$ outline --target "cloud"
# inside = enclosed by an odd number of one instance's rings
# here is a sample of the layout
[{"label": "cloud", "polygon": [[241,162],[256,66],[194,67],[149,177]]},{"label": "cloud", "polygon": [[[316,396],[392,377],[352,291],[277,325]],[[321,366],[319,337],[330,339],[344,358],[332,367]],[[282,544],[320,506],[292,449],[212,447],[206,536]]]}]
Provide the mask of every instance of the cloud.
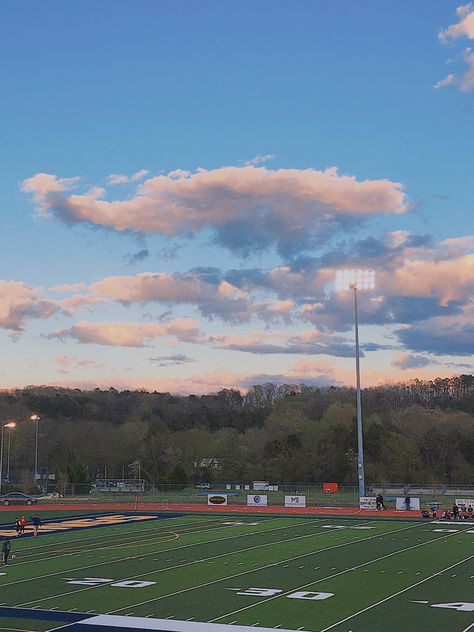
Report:
[{"label": "cloud", "polygon": [[470,39],[474,39],[474,8],[471,2],[465,5],[461,5],[456,9],[456,13],[459,19],[457,23],[450,25],[447,29],[440,31],[439,36],[440,41],[445,42],[451,39],[456,39],[460,37],[466,37]]},{"label": "cloud", "polygon": [[105,367],[105,363],[104,363],[89,359],[79,359],[75,356],[62,355],[55,358],[55,361],[58,367],[58,373],[64,374],[68,374],[72,370],[83,368],[90,369],[101,369]]},{"label": "cloud", "polygon": [[106,179],[108,184],[113,185],[120,185],[138,181],[146,177],[150,172],[146,169],[142,169],[129,176],[122,174],[110,174]]},{"label": "cloud", "polygon": [[183,354],[174,354],[176,355],[163,356],[159,356],[150,358],[150,362],[155,364],[159,367],[177,366],[189,363],[195,362],[195,360]]},{"label": "cloud", "polygon": [[164,324],[145,324],[133,322],[123,322],[93,323],[82,320],[71,327],[57,330],[48,335],[47,338],[60,340],[73,339],[82,344],[95,344],[124,347],[147,347],[155,339],[163,337],[173,337],[182,342],[197,342],[200,334],[198,324],[190,318],[179,318]]},{"label": "cloud", "polygon": [[425,356],[408,354],[399,352],[396,355],[392,362],[392,366],[402,369],[408,369],[424,367],[428,365],[432,364],[432,360]]},{"label": "cloud", "polygon": [[[456,40],[460,38],[465,38],[470,40],[474,40],[474,5],[470,3],[468,4],[459,6],[456,10],[458,21],[439,33],[439,38],[442,43],[446,43],[451,40]],[[459,77],[452,72],[433,86],[436,88],[443,88],[451,85],[455,85],[463,92],[469,92],[474,89],[474,53],[471,48],[467,48],[462,52],[461,56],[467,67]]]},{"label": "cloud", "polygon": [[414,351],[428,352],[439,355],[447,355],[470,356],[474,355],[474,301],[463,307],[461,314],[431,317],[397,331],[398,337],[405,347]]},{"label": "cloud", "polygon": [[130,254],[130,253],[126,254],[124,257],[127,261],[129,265],[133,265],[142,261],[149,257],[149,253],[150,254],[148,249],[142,249],[134,253]]},{"label": "cloud", "polygon": [[439,89],[439,88],[443,88],[449,86],[453,84],[455,80],[455,76],[453,73],[449,73],[444,79],[438,81],[434,84],[434,88]]},{"label": "cloud", "polygon": [[244,165],[250,165],[255,166],[275,159],[277,157],[273,154],[265,154],[261,155],[257,155],[251,159],[244,162]]},{"label": "cloud", "polygon": [[402,184],[385,179],[358,181],[354,176],[340,175],[335,167],[320,171],[313,169],[270,169],[248,165],[241,167],[223,167],[212,170],[198,169],[195,173],[179,170],[145,180],[138,188],[135,197],[112,201],[100,199],[93,191],[80,195],[65,195],[65,182],[77,179],[59,180],[55,175],[39,174],[23,182],[23,190],[33,193],[43,215],[51,215],[68,224],[85,223],[121,232],[160,233],[167,237],[182,236],[189,237],[196,232],[211,228],[217,242],[222,246],[242,255],[275,247],[284,255],[325,242],[340,230],[348,230],[369,217],[383,213],[406,213],[409,209]]},{"label": "cloud", "polygon": [[21,282],[0,280],[0,326],[15,335],[19,334],[24,328],[26,321],[32,319],[41,319],[48,318],[61,309],[57,302],[52,301],[43,297],[42,292],[37,288],[32,288]]},{"label": "cloud", "polygon": [[352,357],[354,353],[354,345],[339,336],[311,329],[298,334],[287,334],[283,332],[256,332],[246,335],[230,335],[220,334],[209,337],[209,341],[217,348],[245,352],[262,355],[273,354],[294,354],[299,355],[306,354],[310,355],[323,354],[339,357]]}]

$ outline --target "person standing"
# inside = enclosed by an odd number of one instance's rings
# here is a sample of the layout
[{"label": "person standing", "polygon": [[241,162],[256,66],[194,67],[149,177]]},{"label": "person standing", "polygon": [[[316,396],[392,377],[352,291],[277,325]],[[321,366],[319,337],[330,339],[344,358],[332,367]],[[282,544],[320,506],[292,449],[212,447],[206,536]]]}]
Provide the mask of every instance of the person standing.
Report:
[{"label": "person standing", "polygon": [[21,528],[20,519],[21,518],[17,517],[15,519],[15,525],[16,537],[19,537],[21,534]]},{"label": "person standing", "polygon": [[386,510],[386,505],[385,507],[383,496],[379,493],[376,497],[376,509],[379,510]]},{"label": "person standing", "polygon": [[37,512],[32,518],[30,515],[30,519],[31,517],[33,524],[34,536],[35,538],[38,534],[38,531],[41,525],[41,520]]},{"label": "person standing", "polygon": [[454,520],[457,520],[459,517],[459,508],[456,503],[454,503],[452,509],[452,515]]},{"label": "person standing", "polygon": [[24,516],[22,516],[20,520],[20,535],[24,535],[27,523],[26,517]]},{"label": "person standing", "polygon": [[11,545],[10,538],[6,537],[3,543],[2,549],[3,565],[8,565],[8,558],[10,554],[11,550]]}]

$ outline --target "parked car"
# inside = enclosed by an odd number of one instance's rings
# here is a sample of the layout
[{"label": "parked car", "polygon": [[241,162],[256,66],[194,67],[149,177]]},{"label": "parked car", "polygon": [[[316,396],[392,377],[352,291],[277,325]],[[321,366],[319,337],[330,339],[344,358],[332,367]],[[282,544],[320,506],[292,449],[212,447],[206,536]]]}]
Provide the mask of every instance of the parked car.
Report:
[{"label": "parked car", "polygon": [[14,505],[21,505],[25,504],[29,506],[39,501],[35,497],[25,494],[21,492],[11,492],[0,496],[0,503],[5,506]]},{"label": "parked car", "polygon": [[209,483],[201,483],[196,485],[196,489],[211,489],[211,484]]}]

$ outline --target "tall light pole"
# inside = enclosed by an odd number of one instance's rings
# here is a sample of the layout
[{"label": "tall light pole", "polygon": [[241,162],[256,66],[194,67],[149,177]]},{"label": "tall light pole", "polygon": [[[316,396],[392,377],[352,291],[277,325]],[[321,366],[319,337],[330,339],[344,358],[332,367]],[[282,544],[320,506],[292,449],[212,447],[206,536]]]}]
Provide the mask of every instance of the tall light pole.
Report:
[{"label": "tall light pole", "polygon": [[40,416],[36,414],[32,414],[30,417],[30,421],[36,422],[35,447],[35,485],[37,485],[38,477],[38,446],[39,430],[39,426]]},{"label": "tall light pole", "polygon": [[4,429],[7,428],[13,428],[17,425],[16,424],[15,422],[9,422],[9,423],[2,425],[1,435],[0,454],[0,492],[1,494],[3,479],[3,463],[4,441]]},{"label": "tall light pole", "polygon": [[6,479],[9,484],[10,482],[10,461],[11,441],[11,437],[12,431],[15,427],[16,426],[15,422],[12,422],[12,423],[6,426],[9,430],[8,435],[7,456],[7,470]]},{"label": "tall light pole", "polygon": [[375,285],[375,272],[368,270],[343,270],[337,272],[336,281],[336,287],[340,290],[353,290],[354,294],[355,347],[356,347],[356,397],[357,419],[357,442],[358,446],[357,459],[357,467],[359,490],[359,497],[365,497],[365,477],[363,451],[363,436],[362,413],[361,398],[360,375],[360,356],[359,343],[358,320],[357,293],[357,289],[374,289]]}]

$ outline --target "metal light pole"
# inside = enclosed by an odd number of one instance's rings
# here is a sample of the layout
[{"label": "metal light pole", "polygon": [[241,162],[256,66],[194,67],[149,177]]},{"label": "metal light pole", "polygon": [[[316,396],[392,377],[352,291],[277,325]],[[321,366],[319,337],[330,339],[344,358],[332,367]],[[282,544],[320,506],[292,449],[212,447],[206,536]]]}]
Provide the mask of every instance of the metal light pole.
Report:
[{"label": "metal light pole", "polygon": [[38,446],[39,430],[39,426],[40,416],[36,414],[34,414],[30,416],[30,420],[36,422],[35,446],[35,485],[37,485],[38,477]]},{"label": "metal light pole", "polygon": [[4,428],[13,428],[17,425],[16,424],[15,422],[10,422],[8,423],[3,425],[2,428],[1,433],[0,456],[0,494],[2,490],[3,476],[3,463],[4,441]]},{"label": "metal light pole", "polygon": [[5,426],[9,428],[8,438],[7,455],[7,470],[6,479],[9,484],[10,482],[10,461],[11,441],[11,437],[12,431],[15,427],[16,423],[15,425],[11,425]]},{"label": "metal light pole", "polygon": [[375,285],[375,272],[367,270],[344,270],[337,272],[336,283],[337,288],[341,290],[346,290],[351,289],[354,293],[354,311],[355,333],[356,361],[356,399],[357,421],[357,443],[358,447],[357,456],[357,469],[359,489],[359,497],[365,497],[365,476],[363,450],[363,431],[360,378],[360,356],[359,341],[358,320],[357,289],[374,289]]}]

